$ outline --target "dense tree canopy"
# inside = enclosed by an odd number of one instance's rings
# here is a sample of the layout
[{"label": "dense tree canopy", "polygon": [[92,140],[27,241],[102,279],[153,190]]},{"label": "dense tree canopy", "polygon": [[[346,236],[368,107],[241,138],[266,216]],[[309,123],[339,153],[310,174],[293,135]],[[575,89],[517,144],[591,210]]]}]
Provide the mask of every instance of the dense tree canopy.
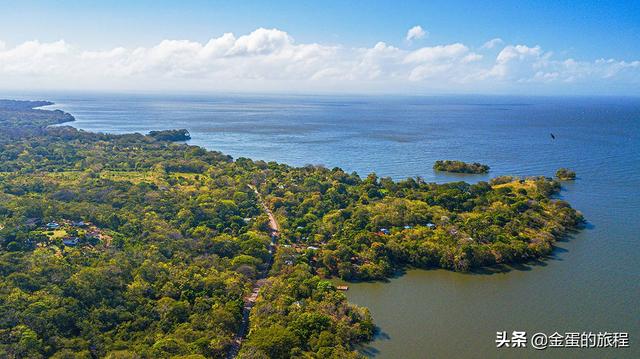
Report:
[{"label": "dense tree canopy", "polygon": [[331,170],[320,167],[292,168],[287,166],[272,164],[270,174],[260,188],[279,216],[285,238],[298,248],[319,247],[313,253],[315,266],[321,275],[336,275],[345,279],[380,279],[407,265],[422,268],[439,267],[460,271],[467,271],[475,267],[527,261],[550,253],[554,241],[582,222],[582,216],[563,201],[550,198],[560,187],[556,181],[542,177],[522,179],[504,176],[491,183],[481,182],[472,185],[464,182],[434,184],[411,178],[398,182],[372,175],[364,179],[336,168]]},{"label": "dense tree canopy", "polygon": [[[250,330],[239,355],[244,358],[345,358],[358,357],[353,345],[372,339],[374,327],[368,311],[350,304],[327,278],[337,276],[347,279],[381,279],[406,266],[439,267],[460,271],[500,263],[521,262],[548,254],[554,241],[581,222],[583,217],[565,202],[551,198],[560,185],[549,178],[502,178],[475,184],[460,182],[439,185],[412,178],[397,182],[371,174],[365,178],[341,170],[312,166],[298,168],[242,158],[234,160],[223,154],[139,134],[111,135],[88,133],[68,127],[45,127],[72,119],[69,114],[31,109],[43,103],[0,102],[0,274],[0,357],[19,358],[202,358],[224,358],[241,324],[243,302],[260,273],[270,272],[251,313]],[[271,251],[267,217],[250,185],[256,186],[278,219],[282,232],[276,252]]]},{"label": "dense tree canopy", "polygon": [[149,132],[149,136],[158,140],[167,141],[186,141],[191,139],[190,133],[185,129],[179,129],[177,130],[171,130],[153,131]]},{"label": "dense tree canopy", "polygon": [[556,171],[556,178],[557,178],[562,181],[571,180],[575,180],[576,176],[576,175],[575,171],[565,168],[561,168]]},{"label": "dense tree canopy", "polygon": [[434,163],[433,169],[437,171],[442,171],[456,173],[460,173],[477,174],[486,173],[490,170],[490,166],[478,163],[468,163],[460,161],[452,160],[439,160]]}]

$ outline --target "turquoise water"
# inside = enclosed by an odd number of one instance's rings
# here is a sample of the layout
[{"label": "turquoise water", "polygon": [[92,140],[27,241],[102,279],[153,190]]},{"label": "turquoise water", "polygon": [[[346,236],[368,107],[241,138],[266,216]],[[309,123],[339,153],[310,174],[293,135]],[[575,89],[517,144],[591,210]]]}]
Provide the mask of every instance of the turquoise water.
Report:
[{"label": "turquoise water", "polygon": [[[364,174],[372,172],[398,179],[418,175],[429,181],[445,182],[455,180],[477,181],[504,174],[551,176],[558,167],[570,167],[578,173],[577,181],[565,184],[560,196],[582,211],[589,222],[588,227],[559,245],[547,261],[496,272],[461,274],[438,270],[426,271],[413,270],[388,282],[352,284],[347,296],[355,303],[368,306],[381,330],[376,340],[362,351],[379,358],[595,357],[640,357],[640,234],[640,98],[460,97],[352,97],[308,96],[223,96],[175,97],[43,94],[57,103],[54,107],[69,111],[78,119],[72,126],[90,131],[121,133],[185,127],[193,134],[191,143],[239,157],[277,161],[295,165],[322,164]],[[495,348],[496,331],[524,330],[532,332],[600,331],[629,332],[632,347],[626,349],[592,350],[550,349],[543,351]],[[488,176],[450,176],[432,172],[431,165],[440,158],[484,162],[493,168]]]}]

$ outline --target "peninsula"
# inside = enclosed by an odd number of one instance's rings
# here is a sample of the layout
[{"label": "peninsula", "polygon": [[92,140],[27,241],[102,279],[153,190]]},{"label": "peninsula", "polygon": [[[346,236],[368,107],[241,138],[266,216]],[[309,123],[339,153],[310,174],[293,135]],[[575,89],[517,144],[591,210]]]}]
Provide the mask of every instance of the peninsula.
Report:
[{"label": "peninsula", "polygon": [[175,141],[171,131],[169,137],[137,134],[115,135],[91,133],[56,124],[74,119],[68,113],[35,109],[41,102],[0,101],[0,279],[0,357],[221,358],[361,357],[355,346],[373,339],[374,321],[366,308],[355,306],[327,279],[335,277],[351,280],[385,279],[401,268],[414,267],[468,271],[484,266],[505,265],[543,258],[552,251],[553,243],[581,224],[584,218],[566,202],[554,198],[561,185],[553,179],[504,177],[495,182],[433,184],[414,177],[399,181],[371,174],[365,177],[319,166],[294,167],[279,163],[237,158]]}]

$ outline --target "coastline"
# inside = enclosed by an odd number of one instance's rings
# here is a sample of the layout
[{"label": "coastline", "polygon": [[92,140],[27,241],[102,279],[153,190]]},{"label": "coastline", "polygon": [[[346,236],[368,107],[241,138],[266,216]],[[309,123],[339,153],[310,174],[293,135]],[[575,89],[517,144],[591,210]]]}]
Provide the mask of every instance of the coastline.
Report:
[{"label": "coastline", "polygon": [[[554,268],[557,268],[556,270],[561,270],[561,268],[558,268],[558,262],[554,266]],[[527,282],[530,280],[524,279],[528,277],[522,277],[522,281],[523,280]],[[526,273],[526,270],[525,273],[522,274],[526,275],[529,274],[530,276],[530,273]],[[575,248],[574,244],[573,246],[572,244],[572,248]],[[541,272],[537,270],[533,272]],[[578,185],[579,185],[583,182],[579,182]],[[563,194],[563,197],[567,195],[565,194]],[[541,271],[544,272],[548,272],[546,271]],[[579,236],[583,236],[582,234]],[[576,241],[572,241],[570,242],[574,242]],[[587,178],[589,177],[584,177]],[[574,186],[573,184],[572,186]],[[591,217],[590,215],[589,217]]]}]

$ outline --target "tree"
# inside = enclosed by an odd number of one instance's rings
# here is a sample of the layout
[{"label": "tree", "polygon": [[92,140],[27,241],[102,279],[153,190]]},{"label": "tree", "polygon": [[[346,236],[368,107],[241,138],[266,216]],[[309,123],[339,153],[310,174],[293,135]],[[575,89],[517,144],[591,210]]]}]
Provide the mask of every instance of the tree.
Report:
[{"label": "tree", "polygon": [[276,324],[265,328],[259,328],[252,333],[247,344],[249,347],[253,347],[265,353],[269,358],[276,359],[285,359],[290,357],[291,350],[298,345],[298,338],[292,331],[280,325]]}]

